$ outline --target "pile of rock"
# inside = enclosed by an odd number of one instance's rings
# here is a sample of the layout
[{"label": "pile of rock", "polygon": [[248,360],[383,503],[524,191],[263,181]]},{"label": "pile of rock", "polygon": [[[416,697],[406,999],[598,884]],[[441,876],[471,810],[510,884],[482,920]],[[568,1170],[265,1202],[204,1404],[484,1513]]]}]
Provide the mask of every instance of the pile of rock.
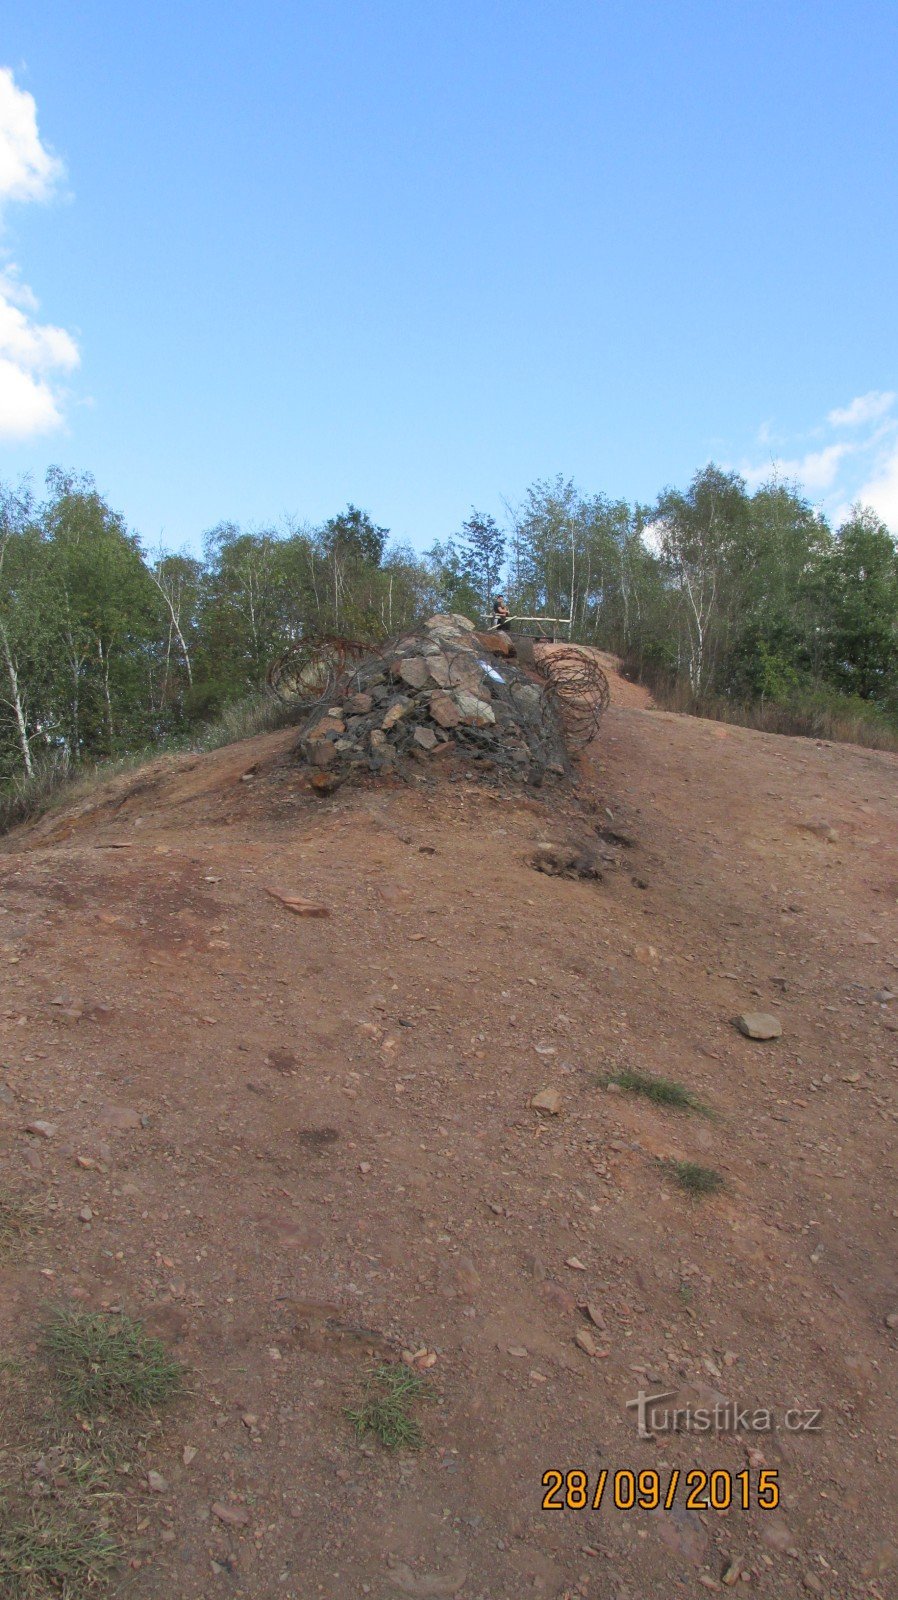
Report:
[{"label": "pile of rock", "polygon": [[477,635],[471,622],[461,615],[437,615],[419,631],[353,664],[308,721],[301,738],[301,752],[314,768],[336,772],[351,768],[380,772],[410,758],[428,760],[458,754],[503,768],[512,777],[531,782],[548,771],[566,771],[565,742],[554,705],[542,687],[514,665],[508,645]]}]

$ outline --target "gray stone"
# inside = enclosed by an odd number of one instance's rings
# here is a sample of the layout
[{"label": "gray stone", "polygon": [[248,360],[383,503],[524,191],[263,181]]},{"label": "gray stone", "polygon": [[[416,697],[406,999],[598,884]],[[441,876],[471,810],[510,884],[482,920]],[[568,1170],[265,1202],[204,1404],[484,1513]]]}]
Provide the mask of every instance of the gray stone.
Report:
[{"label": "gray stone", "polygon": [[437,743],[436,735],[432,729],[424,726],[420,726],[415,729],[413,737],[416,744],[422,748],[429,751],[433,749]]},{"label": "gray stone", "polygon": [[542,691],[534,686],[516,683],[511,685],[511,694],[514,700],[528,712],[532,713],[537,710],[542,699]]},{"label": "gray stone", "polygon": [[425,622],[426,629],[432,633],[446,632],[451,634],[459,631],[453,617],[448,614],[436,614]]},{"label": "gray stone", "polygon": [[418,655],[402,660],[399,664],[399,675],[404,682],[414,689],[418,690],[423,689],[428,680],[429,673],[428,662],[424,657]]},{"label": "gray stone", "polygon": [[476,688],[480,681],[480,672],[472,658],[461,652],[448,655],[442,654],[429,659],[429,672],[431,680],[443,689],[462,686]]},{"label": "gray stone", "polygon": [[457,691],[454,698],[464,719],[472,722],[477,726],[488,726],[495,723],[495,714],[490,704],[484,699],[464,689]]},{"label": "gray stone", "polygon": [[735,1025],[746,1037],[756,1040],[767,1041],[782,1037],[782,1026],[778,1019],[771,1014],[756,1012],[742,1013],[735,1020]]},{"label": "gray stone", "polygon": [[427,662],[430,679],[440,687],[445,689],[451,685],[451,671],[450,662],[444,654],[438,650],[433,654],[428,656]]}]

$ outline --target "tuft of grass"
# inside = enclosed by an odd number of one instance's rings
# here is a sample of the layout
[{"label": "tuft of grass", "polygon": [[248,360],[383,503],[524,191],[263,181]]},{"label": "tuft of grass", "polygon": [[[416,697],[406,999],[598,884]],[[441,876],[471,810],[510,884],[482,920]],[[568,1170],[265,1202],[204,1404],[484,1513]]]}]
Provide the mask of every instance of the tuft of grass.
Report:
[{"label": "tuft of grass", "polygon": [[680,1161],[668,1160],[663,1163],[666,1170],[679,1187],[694,1197],[708,1196],[719,1192],[724,1189],[725,1183],[721,1174],[716,1170],[691,1161]]},{"label": "tuft of grass", "polygon": [[695,1111],[707,1115],[707,1109],[692,1092],[680,1083],[664,1078],[627,1070],[623,1070],[608,1079],[628,1092],[640,1095],[659,1105]]},{"label": "tuft of grass", "polygon": [[6,1192],[0,1190],[0,1255],[6,1254],[16,1246],[19,1242],[32,1228],[34,1220],[29,1208]]},{"label": "tuft of grass", "polygon": [[162,1341],[145,1333],[141,1325],[124,1316],[63,1308],[55,1312],[45,1326],[43,1345],[66,1408],[84,1416],[107,1410],[146,1412],[173,1398],[180,1390],[183,1376],[180,1366],[171,1359]]},{"label": "tuft of grass", "polygon": [[8,1600],[78,1600],[103,1582],[120,1553],[114,1540],[91,1523],[63,1517],[56,1513],[35,1509],[20,1519],[11,1517],[0,1500],[0,1594]]},{"label": "tuft of grass", "polygon": [[410,1404],[426,1393],[426,1383],[420,1374],[404,1366],[383,1364],[375,1368],[367,1378],[361,1403],[357,1408],[346,1408],[345,1413],[354,1426],[359,1438],[371,1433],[388,1449],[419,1449],[424,1441],[418,1421],[410,1414]]}]

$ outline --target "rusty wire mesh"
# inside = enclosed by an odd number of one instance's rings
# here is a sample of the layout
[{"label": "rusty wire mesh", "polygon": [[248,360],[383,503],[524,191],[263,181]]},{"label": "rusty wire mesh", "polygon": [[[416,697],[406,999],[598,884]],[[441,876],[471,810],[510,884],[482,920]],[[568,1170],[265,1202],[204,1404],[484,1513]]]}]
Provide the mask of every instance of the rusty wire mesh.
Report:
[{"label": "rusty wire mesh", "polygon": [[548,692],[553,699],[564,727],[568,748],[575,751],[584,748],[599,731],[602,716],[611,701],[607,676],[593,655],[576,645],[557,645],[549,649],[537,651],[536,663],[539,671],[546,680]]},{"label": "rusty wire mesh", "polygon": [[[376,701],[385,683],[391,695],[406,694],[414,701],[418,693],[417,678],[408,678],[402,668],[406,659],[424,657],[431,669],[432,683],[424,689],[425,699],[438,690],[450,694],[466,691],[473,699],[487,701],[483,721],[473,711],[452,730],[455,742],[501,765],[521,764],[520,741],[524,740],[531,773],[567,771],[567,738],[555,685],[548,682],[539,687],[512,661],[482,653],[475,643],[455,649],[444,639],[436,651],[431,637],[413,634],[387,641],[361,643],[336,635],[297,642],[270,664],[267,674],[268,691],[295,708],[299,726],[309,731],[332,706],[343,705],[354,693],[372,691]],[[419,716],[408,716],[391,733],[391,742],[401,753],[411,744]]]},{"label": "rusty wire mesh", "polygon": [[283,701],[312,708],[331,697],[346,677],[362,659],[372,653],[372,646],[339,636],[332,635],[297,641],[269,665],[266,678],[268,689]]}]

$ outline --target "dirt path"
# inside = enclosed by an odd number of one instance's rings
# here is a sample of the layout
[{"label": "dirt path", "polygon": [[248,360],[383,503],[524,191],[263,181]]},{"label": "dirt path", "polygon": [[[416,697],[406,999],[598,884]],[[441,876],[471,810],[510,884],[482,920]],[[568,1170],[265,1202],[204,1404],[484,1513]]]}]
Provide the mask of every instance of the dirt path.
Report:
[{"label": "dirt path", "polygon": [[[127,1308],[162,1333],[192,1372],[192,1395],[168,1418],[139,1468],[163,1474],[164,1492],[128,1491],[130,1566],[116,1576],[113,1593],[142,1600],[234,1595],[253,1600],[454,1595],[463,1600],[700,1595],[734,1577],[736,1592],[886,1599],[897,1594],[895,1333],[884,1320],[898,1309],[894,1184],[898,862],[896,758],[664,715],[616,679],[609,715],[571,796],[494,793],[461,778],[351,791],[319,803],[294,791],[289,732],[158,767],[129,793],[10,841],[0,861],[0,954],[5,964],[0,1113],[0,1183],[34,1203],[43,1227],[4,1268],[0,1345],[27,1349],[48,1299]],[[357,1441],[344,1414],[372,1361],[403,1350],[431,1352],[422,1452],[398,1456]],[[751,1508],[686,1510],[681,1488],[669,1512],[614,1508],[614,1470],[657,1471],[664,1492],[675,1468],[747,1472]],[[777,1413],[773,1433],[636,1433],[639,1389],[707,1408],[726,1403]],[[538,839],[593,840],[598,826],[631,836],[600,884],[547,878],[525,861]],[[693,1117],[602,1086],[624,1068],[683,1082],[715,1113]],[[602,1509],[541,1510],[544,1470],[612,1473]],[[700,1202],[683,1196],[658,1158],[688,1159],[719,1170],[726,1190]],[[772,1044],[746,1040],[731,1022],[742,1011],[776,1012],[784,1035]],[[325,919],[292,916],[271,888],[326,904]],[[778,1472],[779,1508],[756,1507],[760,1470]],[[560,1091],[560,1114],[541,1117],[528,1100],[547,1087]],[[819,1428],[785,1428],[788,1410],[822,1413]],[[213,1503],[237,1505],[247,1522],[229,1527],[210,1512]],[[22,1132],[34,1118],[56,1125],[49,1139]]]}]

